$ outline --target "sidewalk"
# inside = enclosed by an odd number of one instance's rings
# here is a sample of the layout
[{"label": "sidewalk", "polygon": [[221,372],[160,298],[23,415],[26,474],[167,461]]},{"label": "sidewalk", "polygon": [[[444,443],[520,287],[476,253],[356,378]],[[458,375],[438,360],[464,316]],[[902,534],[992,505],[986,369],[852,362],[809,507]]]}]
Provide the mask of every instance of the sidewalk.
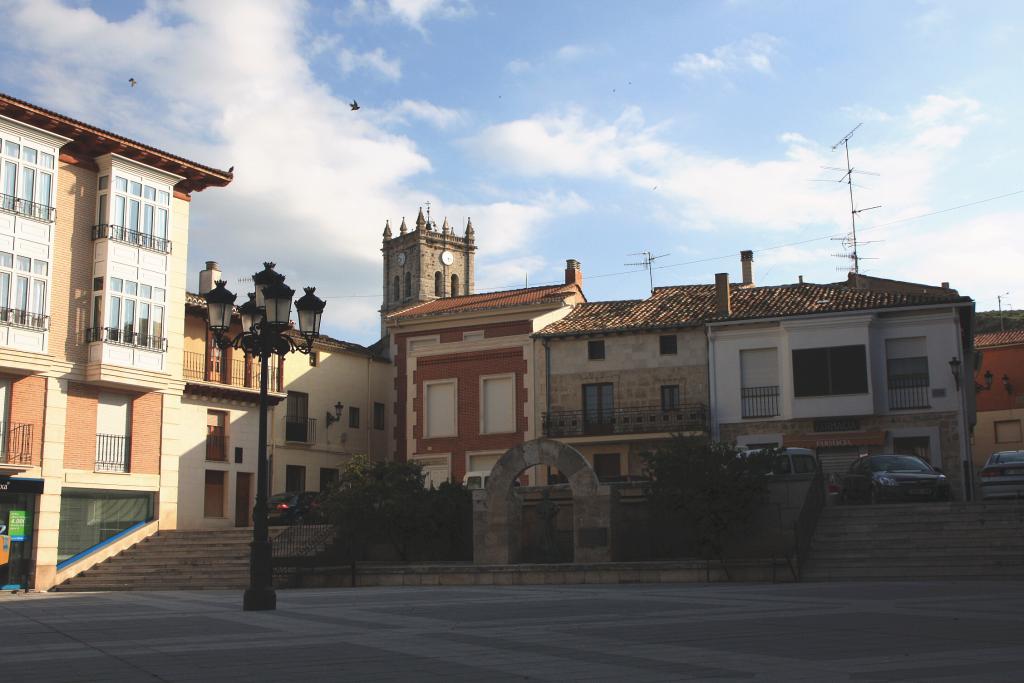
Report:
[{"label": "sidewalk", "polygon": [[0,681],[550,681],[578,680],[671,681],[681,680],[864,681],[915,680],[1024,681],[1024,583],[919,582],[915,583],[750,584],[373,588],[279,591],[277,612],[241,612],[241,591],[0,595]]}]

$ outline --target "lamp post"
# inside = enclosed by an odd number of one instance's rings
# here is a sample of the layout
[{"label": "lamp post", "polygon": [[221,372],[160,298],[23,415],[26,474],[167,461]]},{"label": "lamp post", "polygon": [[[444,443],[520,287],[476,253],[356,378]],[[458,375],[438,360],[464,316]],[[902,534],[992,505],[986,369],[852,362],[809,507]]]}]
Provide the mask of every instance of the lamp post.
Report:
[{"label": "lamp post", "polygon": [[249,300],[238,308],[243,330],[233,337],[229,333],[236,295],[225,288],[226,282],[220,279],[206,295],[208,323],[218,347],[239,349],[260,361],[260,397],[257,489],[254,510],[254,527],[250,558],[250,584],[244,593],[243,610],[272,610],[276,608],[276,595],[272,583],[272,551],[268,531],[268,515],[269,479],[267,451],[267,430],[269,357],[274,354],[279,356],[296,351],[308,354],[318,334],[325,302],[314,295],[315,287],[306,287],[304,296],[295,301],[301,342],[286,333],[294,290],[284,284],[285,276],[274,271],[275,263],[265,262],[263,270],[253,276],[255,291],[249,295]]}]

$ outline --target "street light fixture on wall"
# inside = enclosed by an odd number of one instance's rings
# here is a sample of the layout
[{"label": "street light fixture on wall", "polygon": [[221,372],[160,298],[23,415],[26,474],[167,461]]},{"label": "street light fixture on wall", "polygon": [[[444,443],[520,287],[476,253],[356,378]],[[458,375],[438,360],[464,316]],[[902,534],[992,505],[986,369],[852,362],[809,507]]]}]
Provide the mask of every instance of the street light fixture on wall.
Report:
[{"label": "street light fixture on wall", "polygon": [[961,361],[958,357],[954,357],[948,362],[955,382],[956,390],[959,392],[961,383]]},{"label": "street light fixture on wall", "polygon": [[260,361],[260,397],[257,490],[254,511],[254,527],[250,558],[250,584],[244,593],[243,610],[272,610],[276,608],[276,595],[272,583],[272,551],[268,531],[268,516],[269,478],[267,452],[267,430],[269,357],[274,354],[281,356],[296,351],[308,355],[318,334],[325,302],[314,295],[314,287],[305,287],[305,295],[295,301],[301,342],[285,332],[289,325],[289,317],[294,290],[283,283],[286,277],[274,270],[275,263],[265,262],[263,270],[252,277],[256,289],[239,309],[243,330],[232,338],[229,333],[235,294],[226,289],[226,282],[220,279],[206,296],[209,326],[214,335],[214,341],[221,349],[233,347]]},{"label": "street light fixture on wall", "polygon": [[335,422],[340,421],[343,405],[339,400],[334,406],[334,411],[333,415],[330,411],[326,411],[326,427],[328,428]]}]

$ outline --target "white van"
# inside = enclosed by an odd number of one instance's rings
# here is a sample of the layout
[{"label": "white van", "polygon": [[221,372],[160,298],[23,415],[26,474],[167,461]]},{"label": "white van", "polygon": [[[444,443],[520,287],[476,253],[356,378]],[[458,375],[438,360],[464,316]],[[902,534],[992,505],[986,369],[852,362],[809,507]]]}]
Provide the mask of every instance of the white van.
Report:
[{"label": "white van", "polygon": [[465,474],[463,481],[463,485],[470,490],[485,488],[489,479],[490,471],[470,471]]}]

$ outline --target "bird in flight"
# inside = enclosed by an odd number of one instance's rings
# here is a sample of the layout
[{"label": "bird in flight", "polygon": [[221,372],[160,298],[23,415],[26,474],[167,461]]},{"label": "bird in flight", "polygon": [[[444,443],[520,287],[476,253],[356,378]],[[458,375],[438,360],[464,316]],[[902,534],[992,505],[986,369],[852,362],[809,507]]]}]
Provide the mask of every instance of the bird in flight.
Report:
[{"label": "bird in flight", "polygon": [[134,88],[138,82],[132,77],[131,76],[128,80],[130,87]]},{"label": "bird in flight", "polygon": [[350,107],[352,111],[356,111],[360,109],[360,107],[357,101],[353,100],[350,104]]}]

